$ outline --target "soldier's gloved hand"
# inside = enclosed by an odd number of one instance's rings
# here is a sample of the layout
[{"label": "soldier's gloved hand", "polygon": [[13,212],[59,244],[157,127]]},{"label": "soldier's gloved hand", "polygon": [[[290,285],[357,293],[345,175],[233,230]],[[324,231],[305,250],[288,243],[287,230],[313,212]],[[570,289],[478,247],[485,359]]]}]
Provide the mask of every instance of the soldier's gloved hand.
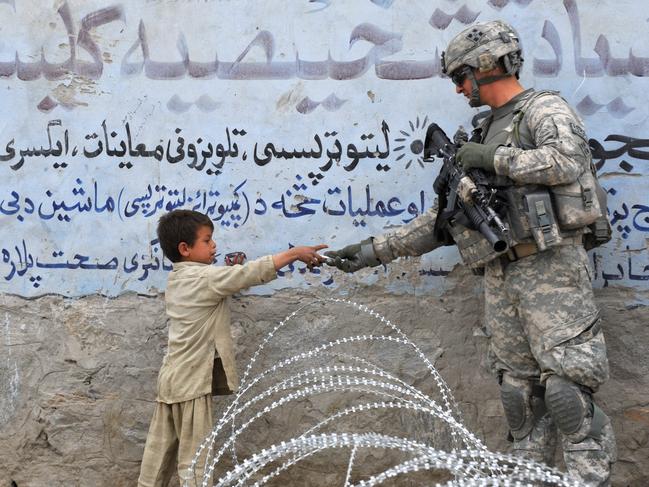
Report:
[{"label": "soldier's gloved hand", "polygon": [[473,142],[466,142],[457,152],[456,159],[462,166],[466,170],[472,168],[479,168],[490,172],[494,172],[494,160],[496,149],[500,146],[497,144],[481,144]]},{"label": "soldier's gloved hand", "polygon": [[378,266],[381,263],[375,254],[371,237],[356,244],[349,245],[339,250],[325,252],[326,256],[331,257],[327,264],[334,266],[345,272],[352,273],[362,268]]}]

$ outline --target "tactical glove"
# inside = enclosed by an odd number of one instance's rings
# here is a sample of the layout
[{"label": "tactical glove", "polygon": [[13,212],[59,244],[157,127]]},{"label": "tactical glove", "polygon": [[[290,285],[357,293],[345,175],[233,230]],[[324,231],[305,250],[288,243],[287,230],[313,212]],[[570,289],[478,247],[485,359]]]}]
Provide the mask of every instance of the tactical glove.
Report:
[{"label": "tactical glove", "polygon": [[324,252],[331,259],[327,263],[345,272],[352,273],[362,268],[378,266],[381,262],[376,257],[372,243],[372,237],[355,244],[349,245],[339,250]]},{"label": "tactical glove", "polygon": [[456,155],[456,159],[462,166],[466,170],[473,168],[479,168],[490,172],[494,172],[494,160],[496,149],[500,146],[497,144],[481,144],[473,142],[467,142],[459,148]]}]

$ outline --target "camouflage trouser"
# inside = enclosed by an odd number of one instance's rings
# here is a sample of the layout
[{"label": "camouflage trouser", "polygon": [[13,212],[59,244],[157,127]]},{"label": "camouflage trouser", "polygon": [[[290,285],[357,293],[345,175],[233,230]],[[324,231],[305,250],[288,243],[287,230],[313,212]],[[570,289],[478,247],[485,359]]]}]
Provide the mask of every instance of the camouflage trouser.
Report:
[{"label": "camouflage trouser", "polygon": [[[543,252],[512,262],[496,259],[485,267],[485,288],[486,326],[490,336],[489,358],[493,371],[498,375],[506,374],[517,379],[545,382],[552,374],[561,377],[595,392],[608,377],[608,366],[604,337],[600,330],[598,310],[595,303],[591,282],[591,274],[587,254],[581,246],[570,245],[551,248]],[[565,435],[559,432],[566,464],[570,473],[590,485],[608,485],[611,466],[616,457],[613,433],[608,420],[599,441],[587,436],[591,421],[588,417],[577,434]],[[535,459],[552,457],[545,449],[553,448],[552,419],[537,422],[529,436],[515,442],[514,450],[538,451]]]}]

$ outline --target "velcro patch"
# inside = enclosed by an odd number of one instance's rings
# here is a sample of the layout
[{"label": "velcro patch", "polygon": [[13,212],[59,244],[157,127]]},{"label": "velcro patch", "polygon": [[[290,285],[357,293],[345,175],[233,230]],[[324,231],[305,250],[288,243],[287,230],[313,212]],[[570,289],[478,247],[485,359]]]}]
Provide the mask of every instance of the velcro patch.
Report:
[{"label": "velcro patch", "polygon": [[570,126],[573,133],[574,133],[583,139],[587,141],[587,136],[583,128],[573,122],[570,122]]}]

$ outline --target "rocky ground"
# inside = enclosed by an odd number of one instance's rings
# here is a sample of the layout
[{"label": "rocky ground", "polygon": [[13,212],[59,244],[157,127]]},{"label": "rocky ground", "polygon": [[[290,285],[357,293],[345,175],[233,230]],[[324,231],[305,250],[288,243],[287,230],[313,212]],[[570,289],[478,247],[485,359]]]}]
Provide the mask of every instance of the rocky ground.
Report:
[{"label": "rocky ground", "polygon": [[[162,296],[148,297],[129,294],[111,299],[96,295],[74,300],[52,295],[30,300],[0,294],[0,486],[135,486],[142,452],[153,405],[155,381],[166,343],[166,323]],[[507,447],[505,424],[496,383],[485,368],[486,339],[481,330],[480,280],[461,268],[456,268],[446,280],[446,290],[441,295],[418,291],[417,277],[412,279],[412,292],[399,295],[386,292],[386,283],[399,277],[417,274],[406,265],[382,275],[371,287],[352,277],[335,292],[316,286],[308,290],[285,289],[270,296],[239,295],[232,300],[234,330],[241,370],[269,330],[296,309],[319,298],[344,297],[371,307],[398,325],[433,363],[452,390],[466,424],[490,449],[504,451]],[[611,416],[618,439],[619,458],[614,477],[615,486],[649,486],[649,311],[645,305],[648,295],[623,288],[607,287],[596,292],[603,314],[611,368],[611,379],[597,395],[599,405]],[[329,303],[310,306],[265,349],[260,367],[269,366],[316,343],[360,332],[383,333],[381,327],[347,306]],[[346,398],[336,394],[324,394],[285,409],[253,427],[241,445],[240,453],[271,444],[340,408]],[[278,485],[343,485],[348,458],[317,456],[278,477]],[[416,387],[434,394],[435,387],[426,371],[394,347],[348,349],[380,361]],[[352,426],[377,431],[403,432],[423,439],[430,435],[423,423],[407,417],[391,418],[376,415]],[[444,472],[424,474],[420,473],[403,480],[402,485],[443,482],[449,478]],[[369,452],[357,461],[369,469],[394,460],[384,452]],[[225,399],[215,402],[217,412],[225,408]]]}]

